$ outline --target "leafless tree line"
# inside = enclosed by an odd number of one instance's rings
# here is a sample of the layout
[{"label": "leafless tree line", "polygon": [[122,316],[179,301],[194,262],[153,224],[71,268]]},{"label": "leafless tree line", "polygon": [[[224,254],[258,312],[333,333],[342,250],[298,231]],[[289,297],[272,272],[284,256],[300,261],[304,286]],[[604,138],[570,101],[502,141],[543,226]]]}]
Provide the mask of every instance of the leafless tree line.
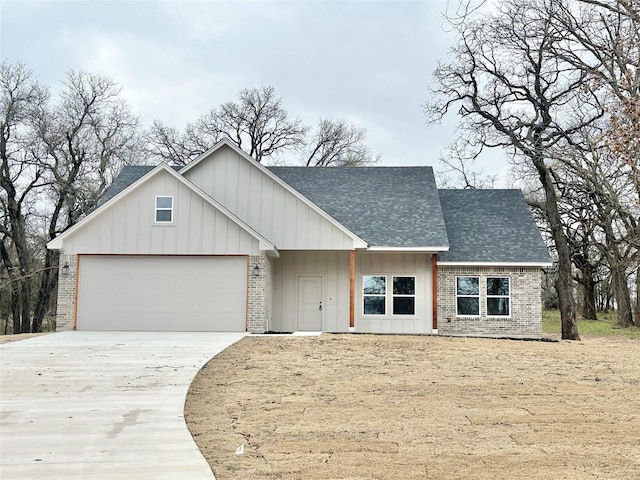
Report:
[{"label": "leafless tree line", "polygon": [[297,119],[291,120],[272,87],[241,90],[237,101],[224,104],[188,125],[183,132],[156,121],[148,131],[141,128],[139,119],[124,100],[120,87],[108,78],[84,72],[72,72],[67,75],[62,92],[54,96],[34,76],[25,65],[4,61],[0,67],[0,214],[0,317],[3,333],[39,332],[55,307],[59,260],[57,252],[46,250],[46,244],[93,210],[117,173],[126,164],[151,164],[163,161],[179,165],[188,163],[225,136],[260,162],[291,150],[303,159],[302,164],[310,166],[362,165],[378,160],[366,145],[366,132],[343,121],[322,119],[314,132]]},{"label": "leafless tree line", "polygon": [[475,4],[468,2],[448,21],[458,38],[449,61],[441,63],[436,70],[433,97],[424,107],[430,122],[438,121],[449,113],[458,114],[461,134],[445,159],[445,167],[460,176],[465,187],[477,183],[472,162],[484,150],[498,147],[510,155],[513,173],[529,192],[530,201],[546,228],[557,259],[554,285],[562,318],[562,338],[578,339],[575,288],[579,284],[584,317],[595,318],[597,303],[595,291],[607,280],[616,306],[618,323],[623,326],[640,324],[640,305],[638,294],[640,274],[640,5],[636,0],[512,0]]}]

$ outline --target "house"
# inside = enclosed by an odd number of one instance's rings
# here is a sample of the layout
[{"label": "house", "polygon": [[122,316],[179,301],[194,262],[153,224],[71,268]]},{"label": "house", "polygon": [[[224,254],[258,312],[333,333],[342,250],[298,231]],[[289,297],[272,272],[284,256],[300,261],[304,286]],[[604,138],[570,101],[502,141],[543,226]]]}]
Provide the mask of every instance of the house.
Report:
[{"label": "house", "polygon": [[540,271],[551,260],[522,195],[518,190],[437,190],[431,167],[372,167],[350,168],[264,167],[225,139],[180,170],[166,166],[125,168],[95,211],[47,245],[61,252],[57,321],[57,330],[245,331],[256,332],[317,331],[536,337],[541,335]]}]

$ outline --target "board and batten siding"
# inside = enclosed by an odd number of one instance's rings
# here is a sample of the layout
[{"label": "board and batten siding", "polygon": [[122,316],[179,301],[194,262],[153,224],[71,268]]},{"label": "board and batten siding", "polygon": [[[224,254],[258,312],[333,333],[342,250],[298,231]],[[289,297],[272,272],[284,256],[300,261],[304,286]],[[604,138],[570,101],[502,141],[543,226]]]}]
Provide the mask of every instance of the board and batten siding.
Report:
[{"label": "board and batten siding", "polygon": [[[161,172],[124,196],[106,205],[105,210],[63,241],[64,254],[158,254],[181,255],[255,255],[260,253],[258,240],[184,184],[167,172]],[[168,224],[155,223],[155,196],[174,196],[173,222]]]},{"label": "board and batten siding", "polygon": [[[431,254],[387,253],[358,252],[356,256],[355,297],[355,328],[356,332],[371,333],[419,334],[432,333],[432,291]],[[386,315],[363,315],[363,293],[362,279],[363,275],[378,275],[387,277],[386,286]],[[392,315],[392,280],[392,276],[416,276],[415,315]]]},{"label": "board and batten siding", "polygon": [[223,146],[184,173],[184,177],[209,194],[238,217],[276,245],[279,250],[348,250],[353,248],[353,239],[281,185],[255,165],[248,161],[228,146]]},{"label": "board and batten siding", "polygon": [[272,317],[269,322],[269,330],[280,332],[293,332],[297,330],[296,325],[298,313],[298,277],[306,275],[317,275],[322,276],[323,331],[332,332],[349,332],[349,252],[301,251],[280,251],[279,258],[271,260],[271,268],[272,280],[271,288],[272,296]]}]

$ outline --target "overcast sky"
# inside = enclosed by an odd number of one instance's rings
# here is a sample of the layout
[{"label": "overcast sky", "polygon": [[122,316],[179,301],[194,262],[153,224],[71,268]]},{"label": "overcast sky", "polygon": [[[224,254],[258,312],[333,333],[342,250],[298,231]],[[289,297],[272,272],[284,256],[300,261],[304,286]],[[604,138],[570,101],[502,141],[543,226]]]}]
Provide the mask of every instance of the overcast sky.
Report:
[{"label": "overcast sky", "polygon": [[[25,63],[41,82],[58,89],[68,70],[84,70],[105,75],[124,86],[123,93],[146,127],[155,119],[180,128],[215,106],[234,99],[241,88],[273,85],[290,115],[314,126],[320,118],[343,119],[367,130],[370,149],[382,155],[382,165],[431,165],[438,169],[438,156],[455,135],[455,119],[440,127],[427,127],[421,105],[427,100],[433,72],[438,59],[446,59],[453,34],[447,33],[441,16],[449,4],[444,0],[403,2],[345,1],[238,2],[204,1],[64,1],[0,0],[1,59]],[[484,159],[484,173],[502,172],[506,165],[500,152],[495,152],[493,160]]]}]

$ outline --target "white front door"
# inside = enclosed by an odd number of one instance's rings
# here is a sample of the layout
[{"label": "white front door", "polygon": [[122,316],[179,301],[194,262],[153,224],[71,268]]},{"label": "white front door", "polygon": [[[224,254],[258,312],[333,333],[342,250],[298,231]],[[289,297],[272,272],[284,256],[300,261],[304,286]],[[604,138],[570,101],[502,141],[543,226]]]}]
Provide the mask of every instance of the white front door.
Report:
[{"label": "white front door", "polygon": [[322,331],[322,276],[300,276],[298,279],[298,307],[297,330],[302,331]]}]

